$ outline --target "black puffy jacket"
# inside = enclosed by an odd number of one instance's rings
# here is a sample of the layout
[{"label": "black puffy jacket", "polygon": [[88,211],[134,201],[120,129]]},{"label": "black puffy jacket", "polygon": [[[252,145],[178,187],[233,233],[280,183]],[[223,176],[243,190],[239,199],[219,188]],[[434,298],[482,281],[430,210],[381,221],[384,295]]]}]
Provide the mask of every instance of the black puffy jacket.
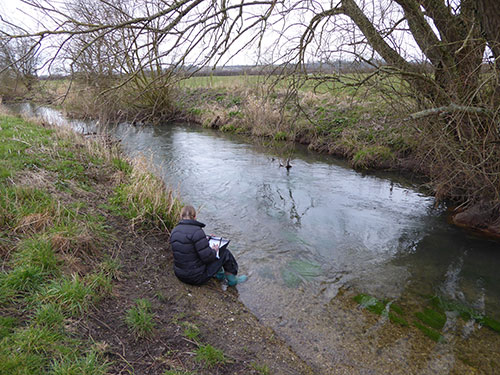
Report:
[{"label": "black puffy jacket", "polygon": [[206,281],[206,265],[211,263],[216,260],[216,253],[209,247],[209,243],[203,230],[204,224],[195,220],[190,220],[182,219],[173,230],[170,237],[170,241],[174,259],[174,271],[176,276],[182,281],[191,284],[200,284]]}]

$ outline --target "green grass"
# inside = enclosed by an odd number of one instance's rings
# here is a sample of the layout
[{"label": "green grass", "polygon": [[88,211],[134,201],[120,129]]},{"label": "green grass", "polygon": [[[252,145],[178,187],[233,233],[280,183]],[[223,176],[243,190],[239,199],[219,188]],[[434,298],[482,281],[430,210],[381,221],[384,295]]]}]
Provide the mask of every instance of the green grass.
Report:
[{"label": "green grass", "polygon": [[132,221],[135,225],[150,228],[157,228],[164,229],[173,228],[177,223],[181,207],[181,203],[176,197],[172,190],[167,188],[162,180],[153,174],[148,172],[143,162],[140,161],[133,166],[130,175],[130,181],[117,187],[113,196],[109,201],[109,208],[114,212],[123,216]]},{"label": "green grass", "polygon": [[151,303],[146,299],[137,299],[134,306],[127,310],[125,317],[125,321],[127,325],[134,335],[141,338],[146,337],[152,334],[155,326],[154,317],[151,311]]},{"label": "green grass", "polygon": [[63,313],[59,304],[55,303],[49,303],[45,304],[42,304],[37,307],[34,313],[33,321],[37,324],[49,327],[60,327],[63,323],[65,319],[64,313]]},{"label": "green grass", "polygon": [[51,243],[48,237],[42,236],[34,236],[21,240],[18,245],[18,251],[12,256],[12,263],[17,266],[27,265],[27,264],[40,267],[40,268],[49,273],[58,274],[59,270],[59,262],[57,259]]},{"label": "green grass", "polygon": [[217,365],[221,365],[226,363],[227,359],[224,354],[221,350],[215,348],[209,344],[204,345],[200,345],[195,352],[195,360],[203,363],[206,368],[211,368]]},{"label": "green grass", "polygon": [[96,290],[84,279],[77,274],[73,274],[71,277],[65,276],[51,282],[36,296],[36,301],[43,303],[56,303],[63,311],[71,316],[79,316],[86,311],[92,302],[96,297]]},{"label": "green grass", "polygon": [[[119,266],[111,259],[97,259],[113,237],[102,216],[91,212],[91,205],[82,199],[79,190],[74,196],[75,186],[93,189],[95,175],[101,170],[110,173],[126,168],[112,163],[108,154],[98,154],[99,147],[95,147],[91,154],[84,141],[72,135],[45,128],[18,118],[0,115],[0,242],[3,258],[3,267],[0,273],[0,305],[2,312],[0,319],[0,374],[105,374],[108,365],[99,353],[83,339],[77,339],[67,329],[67,322],[83,316],[94,302],[111,290],[111,279],[117,275]],[[72,270],[65,257],[69,256],[87,265],[83,268]]]},{"label": "green grass", "polygon": [[107,362],[103,362],[100,354],[96,350],[92,350],[82,355],[71,358],[71,356],[67,356],[60,360],[55,360],[51,363],[50,370],[50,375],[103,375],[108,374],[108,369],[109,365]]},{"label": "green grass", "polygon": [[181,324],[184,328],[183,335],[189,339],[194,341],[198,341],[199,339],[200,331],[198,327],[194,324],[189,322],[184,322]]},{"label": "green grass", "polygon": [[271,372],[268,366],[266,365],[260,365],[256,363],[252,363],[251,366],[254,369],[260,374],[263,375],[271,375]]},{"label": "green grass", "polygon": [[17,318],[6,316],[0,316],[0,341],[5,337],[9,336],[13,331],[18,322]]}]

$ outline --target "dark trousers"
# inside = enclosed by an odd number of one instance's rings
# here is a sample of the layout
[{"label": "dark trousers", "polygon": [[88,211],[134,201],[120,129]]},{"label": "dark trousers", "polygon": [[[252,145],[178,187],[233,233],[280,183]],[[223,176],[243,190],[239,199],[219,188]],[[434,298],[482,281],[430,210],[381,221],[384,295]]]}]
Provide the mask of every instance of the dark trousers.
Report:
[{"label": "dark trousers", "polygon": [[224,271],[235,275],[238,273],[238,265],[236,260],[232,254],[228,249],[224,247],[224,248],[220,249],[219,254],[219,259],[213,262],[208,265],[205,272],[206,276],[206,281],[214,277],[221,267],[223,267]]}]

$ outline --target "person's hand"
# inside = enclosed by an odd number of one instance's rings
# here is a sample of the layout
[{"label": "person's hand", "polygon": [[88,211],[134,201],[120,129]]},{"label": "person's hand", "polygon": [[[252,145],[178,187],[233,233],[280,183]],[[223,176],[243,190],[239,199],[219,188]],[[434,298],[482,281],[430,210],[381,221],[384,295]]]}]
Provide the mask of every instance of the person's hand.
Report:
[{"label": "person's hand", "polygon": [[215,244],[213,248],[217,253],[219,250],[219,244]]}]

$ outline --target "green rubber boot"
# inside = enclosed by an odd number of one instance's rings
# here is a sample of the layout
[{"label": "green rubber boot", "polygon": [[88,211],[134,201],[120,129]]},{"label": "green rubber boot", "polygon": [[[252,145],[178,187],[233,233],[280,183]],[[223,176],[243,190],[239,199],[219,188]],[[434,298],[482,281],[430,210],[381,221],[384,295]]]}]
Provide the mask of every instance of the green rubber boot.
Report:
[{"label": "green rubber boot", "polygon": [[214,277],[218,280],[220,281],[224,281],[226,277],[225,273],[223,268],[221,267],[217,273],[216,273]]},{"label": "green rubber boot", "polygon": [[225,274],[228,285],[229,286],[234,286],[244,282],[249,278],[245,275],[236,276],[232,274]]}]

